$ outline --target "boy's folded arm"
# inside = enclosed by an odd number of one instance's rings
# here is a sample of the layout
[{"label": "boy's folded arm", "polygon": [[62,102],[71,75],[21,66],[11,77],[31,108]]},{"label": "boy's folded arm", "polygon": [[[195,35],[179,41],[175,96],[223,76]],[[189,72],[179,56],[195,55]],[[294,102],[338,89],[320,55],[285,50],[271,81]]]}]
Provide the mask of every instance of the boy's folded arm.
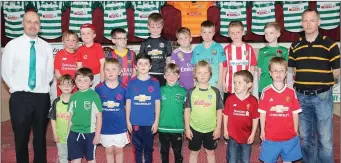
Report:
[{"label": "boy's folded arm", "polygon": [[190,111],[191,113],[191,108],[185,108],[184,115],[185,126],[185,130],[190,130],[190,113],[191,115]]}]

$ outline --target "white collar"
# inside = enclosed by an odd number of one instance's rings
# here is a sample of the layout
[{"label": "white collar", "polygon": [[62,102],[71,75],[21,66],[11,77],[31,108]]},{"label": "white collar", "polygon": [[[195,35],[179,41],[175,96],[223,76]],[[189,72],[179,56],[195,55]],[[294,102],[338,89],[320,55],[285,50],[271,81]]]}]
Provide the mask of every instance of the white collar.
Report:
[{"label": "white collar", "polygon": [[30,41],[35,41],[35,43],[38,43],[38,36],[36,36],[33,40],[32,38],[28,36],[24,33],[23,35],[25,39],[29,40]]}]

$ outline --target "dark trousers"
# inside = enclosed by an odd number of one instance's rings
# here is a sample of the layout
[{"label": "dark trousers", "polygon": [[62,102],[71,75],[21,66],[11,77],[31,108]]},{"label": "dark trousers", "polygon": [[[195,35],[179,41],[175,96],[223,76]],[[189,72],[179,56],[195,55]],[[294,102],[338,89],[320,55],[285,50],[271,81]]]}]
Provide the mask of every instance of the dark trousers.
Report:
[{"label": "dark trousers", "polygon": [[50,98],[48,93],[39,93],[19,92],[15,92],[11,94],[9,103],[9,107],[10,115],[15,142],[16,160],[17,163],[29,163],[28,146],[31,128],[32,128],[33,132],[33,137],[34,163],[47,163],[46,154],[46,133],[48,121],[47,116],[50,106]]},{"label": "dark trousers", "polygon": [[133,125],[132,136],[132,143],[134,147],[136,163],[142,163],[142,153],[144,156],[145,163],[152,163],[153,145],[154,139],[154,135],[151,130],[152,126],[141,126]]},{"label": "dark trousers", "polygon": [[163,74],[158,75],[152,74],[151,75],[151,76],[157,79],[158,79],[160,86],[161,87],[166,85],[166,81]]},{"label": "dark trousers", "polygon": [[175,163],[182,163],[183,161],[182,151],[183,139],[183,134],[181,133],[167,133],[159,132],[159,136],[160,146],[161,144],[160,150],[162,161],[162,163],[169,163],[169,156],[170,144],[172,147],[172,149],[174,153],[174,157]]}]

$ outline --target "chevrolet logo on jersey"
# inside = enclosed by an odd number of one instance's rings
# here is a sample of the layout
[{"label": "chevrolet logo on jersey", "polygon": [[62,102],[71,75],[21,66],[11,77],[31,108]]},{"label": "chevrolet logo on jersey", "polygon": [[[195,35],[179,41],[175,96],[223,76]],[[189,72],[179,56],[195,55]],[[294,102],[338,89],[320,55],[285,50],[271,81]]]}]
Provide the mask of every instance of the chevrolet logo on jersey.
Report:
[{"label": "chevrolet logo on jersey", "polygon": [[147,100],[151,100],[151,96],[141,95],[137,96],[136,97],[135,95],[134,100],[138,100],[140,102],[145,102]]},{"label": "chevrolet logo on jersey", "polygon": [[155,49],[153,50],[148,52],[148,55],[158,55],[162,54],[162,51],[158,50],[159,49]]},{"label": "chevrolet logo on jersey", "polygon": [[113,101],[106,101],[108,102],[103,102],[103,106],[107,106],[105,107],[109,108],[119,107],[120,104]]},{"label": "chevrolet logo on jersey", "polygon": [[278,113],[283,113],[284,111],[288,111],[289,109],[289,107],[285,107],[282,105],[277,105],[275,106],[270,108],[270,111],[274,111]]}]

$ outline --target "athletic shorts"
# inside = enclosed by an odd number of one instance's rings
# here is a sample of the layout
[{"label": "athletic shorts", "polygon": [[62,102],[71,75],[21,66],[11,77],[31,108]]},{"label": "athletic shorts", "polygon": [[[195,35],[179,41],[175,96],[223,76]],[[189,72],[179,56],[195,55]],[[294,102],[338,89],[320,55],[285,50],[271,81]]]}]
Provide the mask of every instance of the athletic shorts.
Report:
[{"label": "athletic shorts", "polygon": [[278,159],[279,156],[281,156],[281,159],[286,162],[290,162],[298,160],[302,157],[300,144],[300,140],[299,136],[298,136],[286,141],[276,141],[264,140],[261,145],[261,152],[260,157],[259,159],[265,162],[270,163],[276,163]]},{"label": "athletic shorts", "polygon": [[129,136],[127,132],[123,132],[125,133],[117,134],[107,135],[101,134],[101,138],[100,141],[103,147],[107,148],[113,146],[117,147],[118,148],[123,148],[126,144],[130,143]]},{"label": "athletic shorts", "polygon": [[213,140],[213,131],[211,132],[206,133],[202,133],[197,131],[192,128],[191,129],[191,130],[193,134],[192,140],[189,140],[189,143],[188,148],[193,151],[200,151],[202,144],[204,148],[208,150],[215,150],[217,147],[217,141],[219,140]]},{"label": "athletic shorts", "polygon": [[69,160],[73,160],[85,157],[87,161],[90,161],[95,159],[95,155],[96,145],[93,144],[94,136],[95,138],[95,133],[79,133],[71,131],[70,132],[67,139],[68,157]]}]

